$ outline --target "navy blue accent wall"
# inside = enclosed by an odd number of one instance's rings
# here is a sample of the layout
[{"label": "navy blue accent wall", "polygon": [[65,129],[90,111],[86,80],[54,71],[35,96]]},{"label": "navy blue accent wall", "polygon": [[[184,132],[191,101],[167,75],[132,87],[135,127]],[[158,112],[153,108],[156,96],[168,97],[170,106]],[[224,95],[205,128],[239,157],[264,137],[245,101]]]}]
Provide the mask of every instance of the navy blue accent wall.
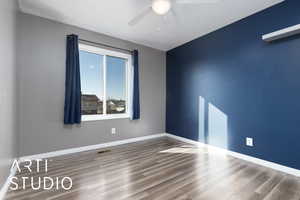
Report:
[{"label": "navy blue accent wall", "polygon": [[[166,132],[179,136],[207,143],[291,167],[300,169],[300,36],[295,36],[270,43],[261,40],[261,35],[280,29],[300,23],[300,0],[288,0],[202,37],[167,52],[167,103]],[[246,147],[245,142],[246,137],[254,138],[254,148]]]}]

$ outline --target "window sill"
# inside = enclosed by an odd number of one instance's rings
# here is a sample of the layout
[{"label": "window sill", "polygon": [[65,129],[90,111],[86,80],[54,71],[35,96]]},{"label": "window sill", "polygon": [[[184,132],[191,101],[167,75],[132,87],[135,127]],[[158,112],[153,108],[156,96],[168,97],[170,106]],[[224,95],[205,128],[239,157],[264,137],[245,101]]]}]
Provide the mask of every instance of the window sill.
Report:
[{"label": "window sill", "polygon": [[104,116],[94,115],[83,115],[82,118],[82,122],[95,121],[109,120],[116,119],[126,119],[126,118],[130,119],[130,116],[127,114],[115,114],[111,115]]}]

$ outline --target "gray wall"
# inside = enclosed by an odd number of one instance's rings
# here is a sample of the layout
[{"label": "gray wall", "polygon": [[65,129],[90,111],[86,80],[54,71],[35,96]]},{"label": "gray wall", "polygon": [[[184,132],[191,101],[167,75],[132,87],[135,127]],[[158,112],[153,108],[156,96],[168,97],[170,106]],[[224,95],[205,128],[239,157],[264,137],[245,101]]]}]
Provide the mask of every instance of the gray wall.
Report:
[{"label": "gray wall", "polygon": [[[138,45],[125,41],[56,22],[30,15],[20,13],[18,19],[20,22],[18,40],[18,62],[19,72],[18,77],[20,81],[20,156],[42,153],[69,148],[96,144],[118,140],[160,133],[164,132],[165,128],[165,52]],[[114,45],[119,47],[132,49],[137,48],[140,53],[140,76],[141,120],[137,121],[131,121],[127,119],[108,120],[89,122],[83,122],[81,126],[67,127],[63,125],[64,92],[65,70],[65,40],[66,34],[74,33],[85,39],[97,42],[101,42]],[[111,135],[110,131],[112,127],[117,128],[117,135]]]},{"label": "gray wall", "polygon": [[16,123],[16,82],[15,59],[16,53],[15,49],[16,33],[16,1],[12,0],[0,0],[0,59],[1,63],[0,68],[0,188],[5,181],[9,173],[9,169],[13,158],[17,156],[16,140],[17,136]]}]

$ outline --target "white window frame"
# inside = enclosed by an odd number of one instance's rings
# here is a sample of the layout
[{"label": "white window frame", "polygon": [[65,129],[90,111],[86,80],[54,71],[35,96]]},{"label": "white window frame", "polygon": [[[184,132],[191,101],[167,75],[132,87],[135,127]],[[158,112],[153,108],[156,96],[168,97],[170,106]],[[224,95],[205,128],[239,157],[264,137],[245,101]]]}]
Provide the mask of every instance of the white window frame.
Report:
[{"label": "white window frame", "polygon": [[[101,115],[82,115],[82,121],[90,121],[105,120],[112,119],[131,118],[131,101],[132,79],[133,70],[132,59],[132,55],[115,51],[111,50],[104,49],[99,47],[89,45],[81,43],[79,43],[79,50],[81,51],[85,51],[91,53],[98,54],[103,56],[103,77],[104,81],[103,90],[103,114]],[[126,113],[120,114],[108,114],[106,113],[107,105],[106,107],[107,102],[106,87],[106,77],[107,79],[106,72],[106,67],[107,69],[106,61],[106,57],[109,56],[120,58],[127,60],[126,65],[126,100]]]}]

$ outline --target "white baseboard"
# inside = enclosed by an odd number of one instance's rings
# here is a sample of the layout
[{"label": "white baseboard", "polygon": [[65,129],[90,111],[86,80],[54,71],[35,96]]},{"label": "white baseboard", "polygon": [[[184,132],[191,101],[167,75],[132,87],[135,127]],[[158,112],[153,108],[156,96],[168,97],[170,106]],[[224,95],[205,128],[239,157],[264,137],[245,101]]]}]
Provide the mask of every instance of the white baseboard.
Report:
[{"label": "white baseboard", "polygon": [[205,147],[214,151],[217,151],[231,156],[244,160],[260,165],[279,171],[292,175],[299,177],[300,177],[300,170],[292,168],[275,163],[257,158],[243,154],[224,149],[210,145],[199,142],[170,134],[166,133],[165,135],[168,137],[184,142],[195,145],[203,147]]},{"label": "white baseboard", "polygon": [[20,158],[20,161],[23,162],[27,160],[31,160],[48,158],[53,157],[60,156],[68,154],[76,153],[86,151],[115,146],[124,144],[137,142],[140,141],[152,139],[161,137],[166,136],[164,132],[160,134],[151,135],[147,136],[139,137],[128,139],[111,142],[93,145],[86,146],[82,147],[68,149],[56,151],[45,153],[33,155],[25,156]]},{"label": "white baseboard", "polygon": [[11,167],[9,176],[8,177],[0,190],[0,200],[3,200],[9,188],[10,184],[10,182],[11,178],[15,176],[17,169],[16,167]]}]

